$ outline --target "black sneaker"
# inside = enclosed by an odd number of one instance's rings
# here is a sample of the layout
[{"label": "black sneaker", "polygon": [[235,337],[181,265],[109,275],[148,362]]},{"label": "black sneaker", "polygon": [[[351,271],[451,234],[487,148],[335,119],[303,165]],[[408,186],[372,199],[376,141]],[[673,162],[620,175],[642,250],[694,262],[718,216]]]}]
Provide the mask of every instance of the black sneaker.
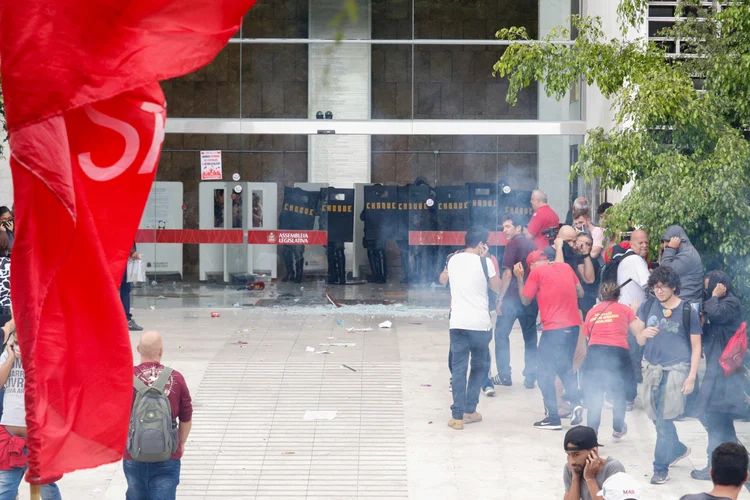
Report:
[{"label": "black sneaker", "polygon": [[706,468],[698,470],[698,469],[691,471],[690,475],[693,479],[700,480],[711,481],[710,468],[706,466]]},{"label": "black sneaker", "polygon": [[512,386],[512,381],[511,377],[502,377],[498,374],[492,378],[492,382],[494,385],[511,386]]},{"label": "black sneaker", "polygon": [[655,471],[650,481],[651,484],[662,484],[666,483],[669,478],[668,473],[669,472],[665,470],[663,471]]},{"label": "black sneaker", "polygon": [[524,381],[524,387],[527,389],[533,389],[535,386],[536,380],[533,378],[526,377]]},{"label": "black sneaker", "polygon": [[142,331],[143,329],[144,328],[140,326],[132,319],[128,321],[128,327],[130,331]]},{"label": "black sneaker", "polygon": [[576,405],[573,410],[571,416],[571,420],[570,422],[571,426],[577,426],[581,424],[583,420],[583,407],[579,405]]},{"label": "black sneaker", "polygon": [[561,423],[559,418],[555,419],[549,418],[551,417],[547,417],[540,421],[534,423],[534,427],[538,429],[549,430],[561,430],[562,428]]}]

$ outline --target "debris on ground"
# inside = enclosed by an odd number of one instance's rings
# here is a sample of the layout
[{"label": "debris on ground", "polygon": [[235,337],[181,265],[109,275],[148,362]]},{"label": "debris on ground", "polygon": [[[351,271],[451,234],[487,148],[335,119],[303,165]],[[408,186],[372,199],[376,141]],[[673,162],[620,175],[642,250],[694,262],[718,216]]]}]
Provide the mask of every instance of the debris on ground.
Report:
[{"label": "debris on ground", "polygon": [[326,293],[326,297],[332,305],[333,305],[337,308],[341,308],[342,307],[333,297],[330,293]]},{"label": "debris on ground", "polygon": [[430,384],[421,384],[421,387],[432,387],[432,385]]},{"label": "debris on ground", "polygon": [[306,410],[302,420],[308,421],[327,420],[329,421],[335,419],[337,415],[337,411]]},{"label": "debris on ground", "polygon": [[239,345],[246,345],[249,343],[245,341],[236,341],[238,342],[234,342],[234,344]]},{"label": "debris on ground", "polygon": [[315,351],[315,354],[332,354],[334,353],[326,350],[321,350],[323,351]]},{"label": "debris on ground", "polygon": [[352,347],[356,346],[356,343],[320,343],[319,346],[332,347]]},{"label": "debris on ground", "polygon": [[348,369],[354,372],[358,371],[357,370],[347,365],[344,364],[340,365],[344,368]]},{"label": "debris on ground", "polygon": [[306,348],[306,352],[313,352],[313,353],[315,352],[315,348],[310,346],[307,346]]},{"label": "debris on ground", "polygon": [[286,455],[294,455],[297,453],[293,451],[286,451],[281,454]]},{"label": "debris on ground", "polygon": [[342,327],[344,326],[344,321],[342,320],[337,320],[337,324]]},{"label": "debris on ground", "polygon": [[392,322],[387,320],[379,324],[379,328],[391,328],[392,326]]},{"label": "debris on ground", "polygon": [[220,317],[220,313],[218,312],[212,312],[211,315],[212,318],[218,318]]},{"label": "debris on ground", "polygon": [[352,333],[370,332],[373,331],[373,328],[347,328],[347,332]]}]

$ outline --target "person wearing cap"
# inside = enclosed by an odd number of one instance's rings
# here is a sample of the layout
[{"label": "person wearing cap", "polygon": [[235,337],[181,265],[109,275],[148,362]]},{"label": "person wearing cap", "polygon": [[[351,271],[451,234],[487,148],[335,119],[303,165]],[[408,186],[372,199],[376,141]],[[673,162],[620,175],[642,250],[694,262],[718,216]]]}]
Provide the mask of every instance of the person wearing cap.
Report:
[{"label": "person wearing cap", "polygon": [[564,468],[563,475],[565,490],[564,500],[595,500],[608,479],[616,474],[626,472],[623,464],[612,457],[600,458],[599,453],[599,445],[596,433],[591,427],[579,426],[570,429],[566,434],[564,440],[564,449],[567,455],[567,462]]},{"label": "person wearing cap", "polygon": [[521,263],[515,264],[514,269],[522,304],[528,306],[536,297],[540,313],[543,329],[537,349],[537,381],[543,397],[546,417],[533,425],[538,429],[561,430],[555,385],[555,377],[559,376],[565,388],[572,408],[571,425],[579,425],[582,421],[583,409],[581,405],[577,380],[572,369],[574,353],[577,345],[581,320],[578,310],[578,298],[583,297],[584,291],[576,274],[567,264],[549,261],[543,251],[537,250],[528,255],[526,262],[530,270],[528,279],[524,280],[525,269]]},{"label": "person wearing cap", "polygon": [[712,453],[710,475],[715,487],[708,493],[700,493],[681,496],[680,500],[737,500],[744,484],[748,481],[748,450],[742,445],[735,442],[727,442],[718,446]]},{"label": "person wearing cap", "polygon": [[641,496],[639,491],[640,489],[636,480],[631,476],[624,472],[618,472],[606,479],[602,486],[602,490],[597,493],[597,497],[601,497],[605,500],[640,500]]}]

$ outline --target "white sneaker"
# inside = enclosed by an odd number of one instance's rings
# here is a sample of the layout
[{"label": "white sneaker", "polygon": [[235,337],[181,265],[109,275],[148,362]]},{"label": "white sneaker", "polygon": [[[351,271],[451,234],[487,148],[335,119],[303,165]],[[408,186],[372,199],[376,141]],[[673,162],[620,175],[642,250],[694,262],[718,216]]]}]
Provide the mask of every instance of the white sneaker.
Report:
[{"label": "white sneaker", "polygon": [[484,392],[485,396],[490,397],[495,397],[496,395],[496,393],[493,387],[486,387],[484,390]]}]

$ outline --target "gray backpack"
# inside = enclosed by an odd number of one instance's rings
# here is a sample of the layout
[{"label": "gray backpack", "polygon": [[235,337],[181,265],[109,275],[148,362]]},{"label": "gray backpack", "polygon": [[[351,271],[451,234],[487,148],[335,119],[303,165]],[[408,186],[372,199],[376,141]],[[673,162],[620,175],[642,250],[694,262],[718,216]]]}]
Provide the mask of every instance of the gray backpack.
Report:
[{"label": "gray backpack", "polygon": [[134,461],[150,463],[167,461],[176,452],[178,445],[178,437],[176,421],[172,419],[171,405],[164,392],[164,388],[173,370],[166,366],[152,386],[147,386],[138,377],[134,375],[134,386],[136,394],[131,413],[127,450]]}]

